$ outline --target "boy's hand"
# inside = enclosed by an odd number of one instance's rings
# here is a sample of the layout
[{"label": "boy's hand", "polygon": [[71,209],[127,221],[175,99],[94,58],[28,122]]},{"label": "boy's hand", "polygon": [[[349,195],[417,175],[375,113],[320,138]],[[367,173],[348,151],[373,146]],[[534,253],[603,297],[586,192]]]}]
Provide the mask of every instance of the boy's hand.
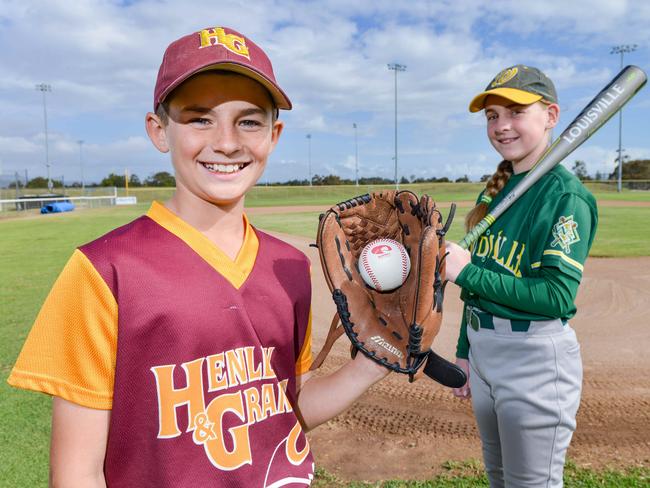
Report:
[{"label": "boy's hand", "polygon": [[362,354],[357,354],[353,360],[356,372],[372,384],[385,378],[393,371],[368,358]]}]

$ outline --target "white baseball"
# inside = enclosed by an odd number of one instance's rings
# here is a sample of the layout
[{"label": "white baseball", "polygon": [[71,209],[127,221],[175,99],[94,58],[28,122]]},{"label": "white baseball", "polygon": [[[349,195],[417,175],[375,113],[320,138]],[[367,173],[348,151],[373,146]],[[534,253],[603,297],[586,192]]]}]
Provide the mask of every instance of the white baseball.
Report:
[{"label": "white baseball", "polygon": [[402,285],[406,279],[410,271],[410,260],[407,252],[403,245],[396,241],[391,239],[378,239],[367,244],[363,249],[359,257],[358,266],[359,272],[364,281],[371,287],[379,291],[390,291]]}]

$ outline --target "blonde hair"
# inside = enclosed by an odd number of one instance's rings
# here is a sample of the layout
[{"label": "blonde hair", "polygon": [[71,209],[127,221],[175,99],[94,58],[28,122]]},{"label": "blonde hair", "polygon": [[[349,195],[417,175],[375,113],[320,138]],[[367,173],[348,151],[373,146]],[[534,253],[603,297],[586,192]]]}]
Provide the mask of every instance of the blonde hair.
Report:
[{"label": "blonde hair", "polygon": [[466,232],[470,230],[480,222],[487,214],[489,204],[493,199],[504,187],[513,173],[513,165],[511,161],[503,160],[498,166],[494,174],[488,179],[485,189],[481,198],[474,208],[467,214],[465,221]]}]

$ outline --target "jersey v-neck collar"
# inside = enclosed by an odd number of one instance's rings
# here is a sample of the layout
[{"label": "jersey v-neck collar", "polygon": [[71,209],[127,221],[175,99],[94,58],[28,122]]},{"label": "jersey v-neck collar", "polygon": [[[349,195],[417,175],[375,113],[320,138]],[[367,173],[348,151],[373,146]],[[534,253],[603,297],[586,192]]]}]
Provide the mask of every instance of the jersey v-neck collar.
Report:
[{"label": "jersey v-neck collar", "polygon": [[242,245],[234,261],[198,230],[175,214],[161,203],[154,201],[146,215],[159,225],[167,230],[183,241],[209,265],[230,282],[234,288],[239,289],[244,283],[252,271],[256,259],[259,246],[259,240],[254,230],[250,224],[245,214],[243,215],[245,231]]}]

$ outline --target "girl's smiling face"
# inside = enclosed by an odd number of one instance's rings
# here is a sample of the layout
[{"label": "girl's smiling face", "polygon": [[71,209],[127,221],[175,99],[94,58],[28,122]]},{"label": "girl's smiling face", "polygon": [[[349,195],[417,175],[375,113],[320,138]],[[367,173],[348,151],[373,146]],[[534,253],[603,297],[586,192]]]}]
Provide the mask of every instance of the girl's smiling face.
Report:
[{"label": "girl's smiling face", "polygon": [[512,162],[515,174],[531,169],[548,146],[551,129],[557,124],[559,117],[559,106],[555,104],[549,104],[538,102],[528,105],[520,105],[499,96],[488,96],[485,103],[485,114],[487,121],[487,135],[492,145],[503,158]]}]

